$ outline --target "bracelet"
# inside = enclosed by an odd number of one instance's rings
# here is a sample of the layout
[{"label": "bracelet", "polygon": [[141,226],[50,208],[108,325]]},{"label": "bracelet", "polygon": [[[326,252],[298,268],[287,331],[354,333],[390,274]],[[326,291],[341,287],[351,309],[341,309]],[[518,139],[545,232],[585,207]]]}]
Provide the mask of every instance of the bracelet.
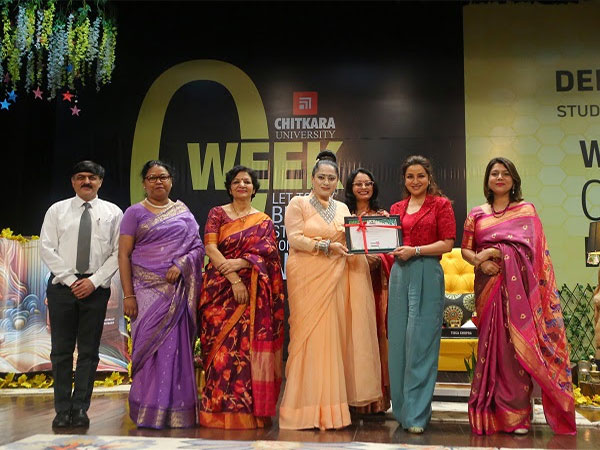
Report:
[{"label": "bracelet", "polygon": [[242,279],[240,278],[234,282],[231,283],[232,286],[242,282]]},{"label": "bracelet", "polygon": [[421,248],[420,246],[416,246],[415,249],[415,256],[420,256],[421,254]]},{"label": "bracelet", "polygon": [[124,300],[128,298],[136,298],[136,295],[134,294],[132,295],[128,295],[123,297],[123,301]]},{"label": "bracelet", "polygon": [[329,254],[330,240],[321,240],[317,243],[318,247],[318,251],[319,249],[324,255],[328,256]]}]

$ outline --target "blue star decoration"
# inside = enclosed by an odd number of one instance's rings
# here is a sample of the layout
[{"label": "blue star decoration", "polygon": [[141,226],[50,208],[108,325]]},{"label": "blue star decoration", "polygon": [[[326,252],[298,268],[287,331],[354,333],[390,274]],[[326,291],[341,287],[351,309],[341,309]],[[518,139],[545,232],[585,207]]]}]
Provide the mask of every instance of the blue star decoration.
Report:
[{"label": "blue star decoration", "polygon": [[8,93],[8,100],[14,103],[15,101],[16,103],[17,95],[16,93],[13,89],[12,91]]},{"label": "blue star decoration", "polygon": [[4,101],[0,102],[0,109],[4,109],[8,110],[10,105],[6,98]]},{"label": "blue star decoration", "polygon": [[66,69],[67,69],[68,74],[69,73],[72,72],[73,68],[73,65],[71,64],[69,64]]}]

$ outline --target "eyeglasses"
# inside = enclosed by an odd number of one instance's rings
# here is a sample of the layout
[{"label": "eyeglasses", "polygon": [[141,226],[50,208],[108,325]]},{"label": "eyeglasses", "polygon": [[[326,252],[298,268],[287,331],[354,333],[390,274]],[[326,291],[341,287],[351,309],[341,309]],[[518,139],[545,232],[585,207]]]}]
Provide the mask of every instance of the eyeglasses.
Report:
[{"label": "eyeglasses", "polygon": [[365,182],[354,182],[351,184],[355,187],[362,188],[366,188],[371,187],[375,184],[374,183],[373,181],[369,181]]},{"label": "eyeglasses", "polygon": [[171,179],[172,177],[169,175],[163,175],[165,174],[158,176],[152,175],[145,177],[145,181],[146,180],[150,183],[156,183],[159,179],[160,181],[161,182],[165,182]]}]

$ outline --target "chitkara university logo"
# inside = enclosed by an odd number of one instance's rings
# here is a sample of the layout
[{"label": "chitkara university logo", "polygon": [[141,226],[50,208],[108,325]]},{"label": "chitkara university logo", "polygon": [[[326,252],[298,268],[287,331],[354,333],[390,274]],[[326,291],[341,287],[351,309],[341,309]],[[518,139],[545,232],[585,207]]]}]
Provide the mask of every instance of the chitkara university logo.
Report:
[{"label": "chitkara university logo", "polygon": [[[336,128],[334,116],[317,117],[317,92],[291,92],[290,100],[294,99],[294,104],[290,106],[288,115],[274,118],[273,124],[275,135],[270,134],[267,116],[259,91],[250,77],[239,68],[229,63],[216,60],[192,60],[175,65],[163,72],[151,85],[140,108],[134,135],[131,159],[130,196],[132,204],[143,199],[143,188],[137,177],[137,171],[149,160],[159,158],[163,124],[169,103],[177,91],[190,82],[207,81],[217,83],[224,87],[232,97],[238,111],[239,138],[218,140],[210,142],[186,142],[189,165],[193,191],[224,190],[225,175],[237,162],[261,172],[261,192],[257,193],[252,203],[255,208],[265,212],[268,191],[291,191],[309,190],[312,186],[310,171],[305,171],[301,178],[294,175],[305,167],[311,167],[320,151],[325,148],[337,153],[344,142],[334,139]],[[294,115],[295,108],[302,108],[303,115]],[[298,158],[298,154],[303,155],[304,163]],[[339,182],[338,188],[344,188]]]},{"label": "chitkara university logo", "polygon": [[318,93],[313,91],[308,92],[293,92],[293,115],[316,115],[318,112]]}]

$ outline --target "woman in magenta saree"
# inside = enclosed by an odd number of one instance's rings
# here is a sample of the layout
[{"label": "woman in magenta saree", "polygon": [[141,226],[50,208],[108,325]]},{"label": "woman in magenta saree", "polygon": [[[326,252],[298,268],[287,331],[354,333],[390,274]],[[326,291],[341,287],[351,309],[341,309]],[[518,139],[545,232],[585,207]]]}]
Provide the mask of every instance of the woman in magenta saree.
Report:
[{"label": "woman in magenta saree", "polygon": [[559,295],[556,288],[553,268],[541,222],[532,203],[521,202],[520,179],[514,165],[504,158],[495,158],[487,166],[484,187],[489,203],[472,209],[465,222],[462,248],[465,259],[475,265],[476,324],[479,332],[478,353],[469,403],[469,417],[472,430],[475,434],[490,434],[500,431],[524,434],[530,427],[532,378],[541,386],[545,419],[556,434],[572,434],[576,433],[574,403],[568,349]]},{"label": "woman in magenta saree", "polygon": [[168,200],[171,182],[169,171],[161,165],[153,165],[143,173],[147,196],[145,200],[128,208],[122,221],[119,255],[120,274],[124,292],[124,312],[132,318],[132,383],[129,396],[130,417],[137,426],[154,428],[175,427],[189,427],[196,425],[197,393],[193,362],[193,343],[196,333],[196,307],[202,280],[202,264],[204,256],[204,247],[199,235],[199,227],[193,215],[182,202]]},{"label": "woman in magenta saree", "polygon": [[[226,176],[226,186],[233,200],[230,204],[210,209],[205,229],[205,239],[210,262],[207,266],[200,303],[201,339],[206,384],[202,391],[199,412],[199,423],[207,427],[241,429],[262,427],[270,422],[270,417],[275,415],[282,375],[282,357],[284,306],[283,283],[278,248],[273,224],[269,216],[252,208],[249,200],[258,187],[256,176],[251,169],[236,166]],[[249,185],[249,191],[243,188]]]}]

